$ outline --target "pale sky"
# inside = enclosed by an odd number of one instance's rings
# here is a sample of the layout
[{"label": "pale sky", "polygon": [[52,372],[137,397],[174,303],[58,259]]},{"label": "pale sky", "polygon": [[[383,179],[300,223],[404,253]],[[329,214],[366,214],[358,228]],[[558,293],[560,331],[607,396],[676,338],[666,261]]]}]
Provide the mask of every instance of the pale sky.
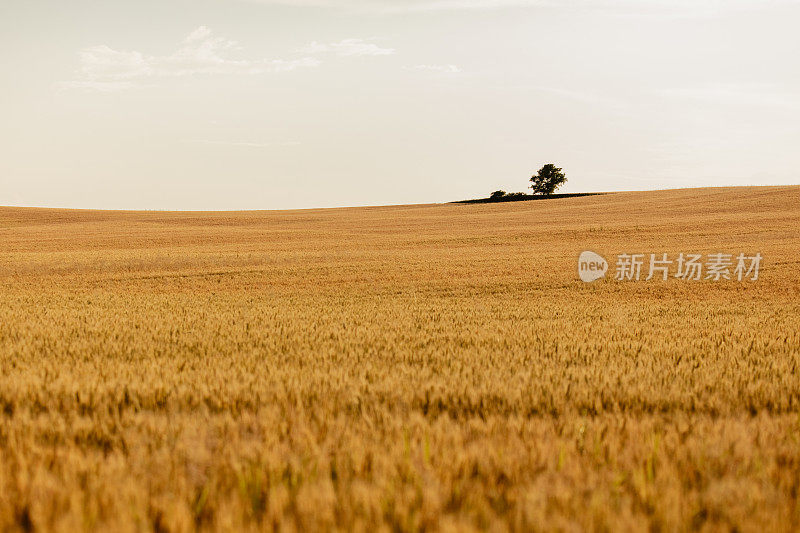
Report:
[{"label": "pale sky", "polygon": [[92,0],[0,0],[0,205],[130,209],[270,209],[439,202],[487,196],[492,190],[523,191],[531,174],[550,161],[565,169],[569,181],[562,192],[662,189],[679,187],[800,183],[800,0]]}]

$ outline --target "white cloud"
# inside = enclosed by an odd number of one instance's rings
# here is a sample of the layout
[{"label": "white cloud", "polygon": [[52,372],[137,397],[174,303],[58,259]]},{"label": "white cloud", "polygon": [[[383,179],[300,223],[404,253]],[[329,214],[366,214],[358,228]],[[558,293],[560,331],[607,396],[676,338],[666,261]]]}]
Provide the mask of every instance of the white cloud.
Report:
[{"label": "white cloud", "polygon": [[179,49],[170,54],[161,56],[147,55],[137,51],[120,51],[105,45],[94,46],[83,49],[80,53],[79,79],[60,83],[61,88],[101,90],[107,91],[129,88],[136,82],[146,79],[215,74],[250,75],[271,72],[284,72],[302,68],[319,66],[320,61],[312,57],[303,57],[292,59],[234,59],[230,53],[242,49],[235,41],[214,36],[207,27],[201,26],[188,35]]},{"label": "white cloud", "polygon": [[553,5],[556,0],[248,0],[257,3],[285,5],[297,7],[324,7],[354,9],[370,11],[429,11],[459,9],[489,9],[493,8],[536,5]]},{"label": "white cloud", "polygon": [[316,67],[321,64],[321,60],[311,57],[306,57],[302,58],[290,60],[277,59],[268,61],[264,64],[268,67],[266,70],[272,72],[286,72],[305,67]]},{"label": "white cloud", "polygon": [[740,9],[763,8],[778,5],[797,5],[800,0],[247,0],[252,2],[300,7],[318,7],[341,8],[376,12],[419,12],[457,10],[479,10],[522,7],[545,7],[571,9],[607,9],[631,11],[639,13],[655,10],[687,14],[705,14]]},{"label": "white cloud", "polygon": [[782,90],[774,85],[757,83],[735,84],[717,83],[715,84],[704,84],[695,86],[666,89],[659,92],[663,97],[700,102],[705,104],[737,106],[746,106],[800,110],[800,98],[792,91]]},{"label": "white cloud", "polygon": [[246,0],[252,2],[257,3],[298,7],[316,7],[339,8],[362,11],[377,12],[401,12],[430,11],[460,9],[479,9],[534,4],[541,3],[535,0]]},{"label": "white cloud", "polygon": [[126,89],[133,87],[133,83],[129,81],[100,81],[84,80],[82,81],[67,81],[59,83],[58,86],[61,89],[84,90],[103,92],[108,92]]},{"label": "white cloud", "polygon": [[417,70],[434,72],[445,73],[458,73],[462,70],[457,66],[452,64],[438,65],[422,64],[411,67],[412,69]]},{"label": "white cloud", "polygon": [[374,56],[391,55],[395,53],[395,50],[391,48],[382,48],[375,44],[362,39],[345,39],[338,42],[332,43],[319,43],[315,41],[304,47],[301,52],[309,54],[332,53],[341,56]]},{"label": "white cloud", "polygon": [[210,36],[212,32],[208,27],[204,26],[200,26],[186,37],[185,42],[192,42],[206,39]]},{"label": "white cloud", "polygon": [[200,139],[192,139],[184,141],[185,142],[195,144],[228,146],[247,147],[261,148],[284,147],[291,147],[298,146],[302,143],[295,141],[265,142],[239,141],[211,140]]},{"label": "white cloud", "polygon": [[623,100],[613,99],[593,92],[582,90],[567,89],[555,87],[539,86],[532,88],[538,91],[577,102],[594,106],[621,107],[625,105]]}]

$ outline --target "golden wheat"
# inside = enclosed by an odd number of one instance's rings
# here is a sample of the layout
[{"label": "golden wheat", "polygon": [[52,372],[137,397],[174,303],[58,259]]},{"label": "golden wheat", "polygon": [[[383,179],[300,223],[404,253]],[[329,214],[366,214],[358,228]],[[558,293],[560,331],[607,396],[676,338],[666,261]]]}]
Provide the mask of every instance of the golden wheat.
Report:
[{"label": "golden wheat", "polygon": [[[2,208],[0,218],[0,529],[149,531],[301,529],[406,530],[688,530],[693,529],[796,530],[800,524],[800,186],[666,191],[487,205],[440,205],[274,212],[210,213],[116,212]],[[760,252],[764,259],[759,281],[579,282],[576,256],[586,248],[602,253]]]}]

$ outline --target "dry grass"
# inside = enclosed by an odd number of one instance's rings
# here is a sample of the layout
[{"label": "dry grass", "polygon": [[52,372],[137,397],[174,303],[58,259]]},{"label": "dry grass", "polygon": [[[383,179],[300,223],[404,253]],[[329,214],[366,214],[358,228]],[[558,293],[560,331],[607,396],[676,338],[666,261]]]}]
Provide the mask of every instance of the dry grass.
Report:
[{"label": "dry grass", "polygon": [[[688,530],[798,530],[800,522],[800,187],[683,190],[487,205],[442,205],[280,212],[216,213],[126,213],[2,208],[0,216],[0,529],[89,530],[295,529]],[[761,252],[765,258],[759,282],[599,282],[587,286],[576,279],[576,258],[586,248],[611,256],[623,252]]]}]

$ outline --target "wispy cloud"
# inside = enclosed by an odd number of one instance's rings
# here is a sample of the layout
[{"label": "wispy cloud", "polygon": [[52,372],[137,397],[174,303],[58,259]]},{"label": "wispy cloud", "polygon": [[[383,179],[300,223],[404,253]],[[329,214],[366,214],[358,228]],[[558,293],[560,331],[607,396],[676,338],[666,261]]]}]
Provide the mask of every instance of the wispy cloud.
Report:
[{"label": "wispy cloud", "polygon": [[60,87],[70,89],[84,89],[106,91],[130,88],[142,80],[197,75],[225,74],[240,75],[251,75],[272,72],[284,72],[302,68],[319,66],[321,60],[311,57],[300,57],[292,59],[254,59],[234,58],[233,54],[240,51],[241,47],[235,41],[215,36],[209,28],[201,26],[190,33],[175,52],[165,55],[148,55],[141,52],[116,50],[106,45],[87,47],[80,52],[80,66],[77,79],[63,82]]},{"label": "wispy cloud", "polygon": [[183,141],[192,144],[215,145],[260,148],[287,147],[298,146],[302,143],[296,141],[263,142],[241,141],[213,140],[200,139],[191,139]]},{"label": "wispy cloud", "polygon": [[457,66],[453,64],[436,65],[432,64],[419,64],[409,68],[413,70],[427,71],[431,72],[446,73],[458,73],[462,70]]},{"label": "wispy cloud", "polygon": [[135,85],[130,81],[110,81],[88,80],[74,80],[72,81],[65,81],[60,83],[59,86],[62,89],[86,90],[102,92],[109,92],[128,89]]},{"label": "wispy cloud", "polygon": [[667,89],[660,91],[661,96],[668,98],[701,102],[708,104],[739,106],[747,106],[793,110],[800,110],[800,99],[794,91],[783,90],[775,85],[758,83],[737,84],[731,83],[717,83]]},{"label": "wispy cloud", "polygon": [[600,105],[617,107],[622,105],[622,100],[614,99],[601,95],[597,93],[584,90],[579,90],[564,88],[544,86],[538,86],[532,88],[538,91],[558,97],[594,106]]},{"label": "wispy cloud", "polygon": [[252,2],[300,7],[318,7],[341,8],[376,12],[422,12],[456,10],[482,10],[507,8],[542,7],[571,9],[614,10],[623,10],[641,13],[653,10],[679,12],[686,14],[705,14],[740,9],[763,8],[778,5],[797,5],[800,0],[246,0]]},{"label": "wispy cloud", "polygon": [[473,9],[487,9],[507,7],[538,5],[552,5],[558,3],[554,0],[246,0],[254,3],[285,5],[299,7],[323,7],[353,9],[369,11],[427,11]]},{"label": "wispy cloud", "polygon": [[330,43],[319,43],[315,41],[302,48],[301,53],[310,54],[332,53],[339,56],[378,56],[391,55],[395,53],[395,49],[391,48],[383,48],[373,43],[363,39],[345,39],[338,42]]}]

